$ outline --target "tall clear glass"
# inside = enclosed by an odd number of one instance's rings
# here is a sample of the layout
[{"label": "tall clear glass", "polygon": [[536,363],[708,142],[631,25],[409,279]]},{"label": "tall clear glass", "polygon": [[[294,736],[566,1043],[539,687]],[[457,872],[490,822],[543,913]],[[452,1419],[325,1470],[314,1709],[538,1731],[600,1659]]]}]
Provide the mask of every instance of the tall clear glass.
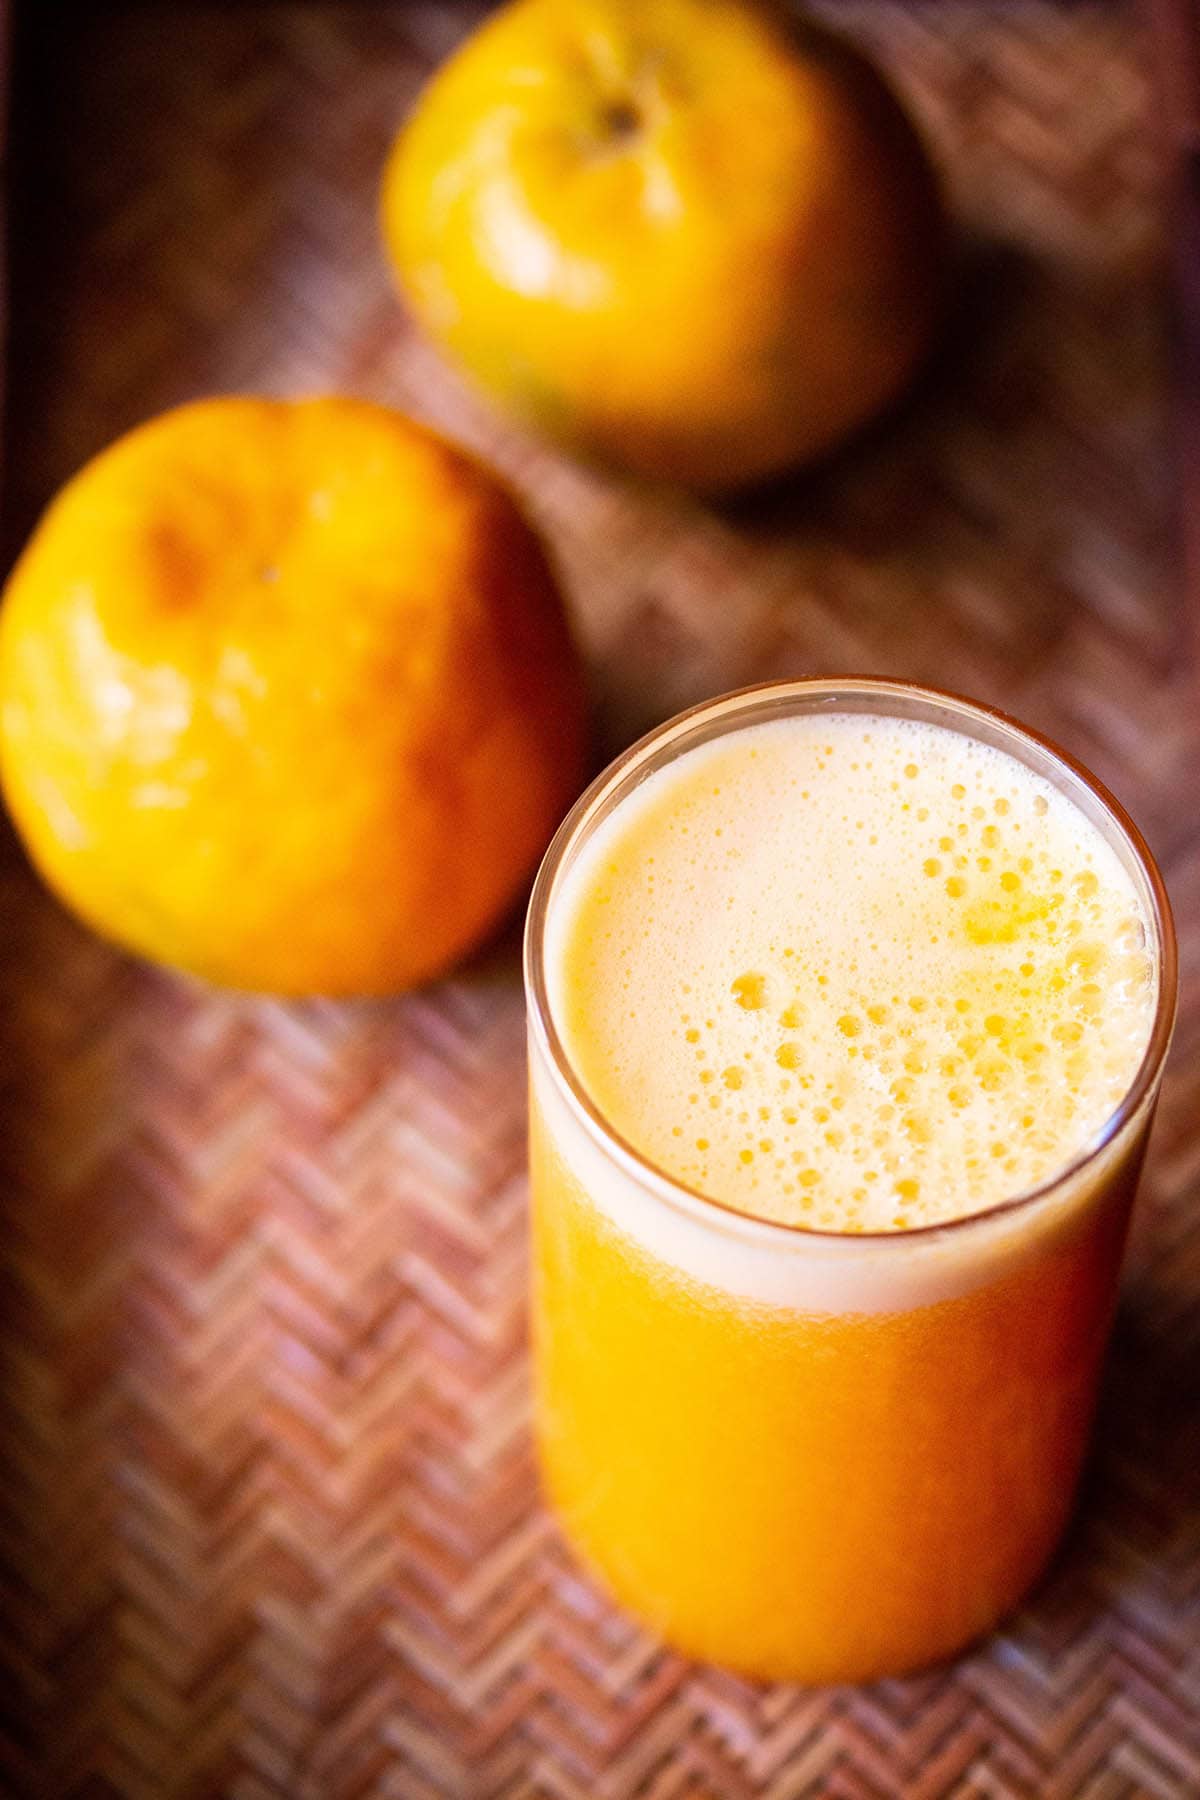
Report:
[{"label": "tall clear glass", "polygon": [[[758,1676],[815,1682],[861,1680],[922,1665],[955,1652],[1010,1611],[1044,1567],[1066,1525],[1084,1459],[1129,1217],[1173,1022],[1176,988],[1175,941],[1165,887],[1140,834],[1102,785],[1056,747],[1001,715],[948,694],[875,680],[820,680],[771,685],[726,696],[671,720],[619,758],[578,802],[553,841],[533,890],[524,951],[529,1010],[536,1423],[545,1483],[570,1541],[619,1600],[678,1648]],[[547,932],[566,872],[590,835],[646,777],[700,743],[762,721],[815,711],[923,719],[1001,748],[1059,787],[1100,830],[1130,872],[1150,923],[1159,997],[1148,1048],[1128,1092],[1091,1144],[1048,1183],[953,1223],[885,1235],[840,1235],[754,1220],[691,1191],[647,1162],[595,1108],[578,1079],[552,1017],[545,960]]]}]

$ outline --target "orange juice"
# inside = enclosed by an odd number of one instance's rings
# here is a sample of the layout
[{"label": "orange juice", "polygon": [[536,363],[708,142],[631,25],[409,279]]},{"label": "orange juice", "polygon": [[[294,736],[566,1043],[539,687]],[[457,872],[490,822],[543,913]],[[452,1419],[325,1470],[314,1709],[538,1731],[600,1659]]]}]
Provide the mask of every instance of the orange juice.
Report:
[{"label": "orange juice", "polygon": [[1127,1223],[1173,1011],[1173,944],[1162,886],[1135,831],[1095,785],[1042,742],[968,703],[886,683],[796,683],[720,700],[664,728],[603,776],[565,825],[537,882],[529,929],[535,1328],[539,1446],[549,1491],[572,1541],[619,1598],[678,1647],[758,1675],[815,1681],[870,1678],[948,1655],[1010,1610],[1046,1562],[1065,1524],[1083,1459]]}]

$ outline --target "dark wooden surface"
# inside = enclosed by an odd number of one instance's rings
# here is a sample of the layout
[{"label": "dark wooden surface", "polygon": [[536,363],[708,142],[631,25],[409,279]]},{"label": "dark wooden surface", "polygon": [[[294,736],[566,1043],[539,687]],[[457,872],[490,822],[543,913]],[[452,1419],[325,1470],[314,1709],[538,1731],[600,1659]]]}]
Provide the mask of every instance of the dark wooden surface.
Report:
[{"label": "dark wooden surface", "polygon": [[1173,394],[1181,556],[1195,635],[1200,642],[1200,9],[1193,0],[1144,0],[1150,33],[1156,92],[1160,102],[1155,114],[1166,163],[1165,190],[1173,269],[1172,321],[1174,331]]}]

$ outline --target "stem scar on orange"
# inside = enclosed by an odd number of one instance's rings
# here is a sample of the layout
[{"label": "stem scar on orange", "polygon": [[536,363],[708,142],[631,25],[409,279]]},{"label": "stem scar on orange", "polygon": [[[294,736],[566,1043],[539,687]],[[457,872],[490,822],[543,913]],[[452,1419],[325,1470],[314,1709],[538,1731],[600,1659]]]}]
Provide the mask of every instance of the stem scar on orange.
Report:
[{"label": "stem scar on orange", "polygon": [[407,303],[426,331],[510,412],[581,451],[699,490],[735,489],[821,455],[890,402],[907,383],[930,343],[942,301],[946,230],[937,182],[914,127],[870,59],[825,26],[756,0],[512,0],[487,19],[434,76],[400,134],[385,170],[381,212],[385,240]]},{"label": "stem scar on orange", "polygon": [[138,953],[232,986],[291,994],[377,994],[402,990],[441,973],[489,933],[515,898],[584,774],[585,714],[580,670],[552,573],[533,532],[499,484],[466,456],[396,412],[349,399],[214,398],[181,407],[134,430],[83,468],[51,506],[11,576],[0,620],[0,773],[13,820],[49,886],[97,930]]}]

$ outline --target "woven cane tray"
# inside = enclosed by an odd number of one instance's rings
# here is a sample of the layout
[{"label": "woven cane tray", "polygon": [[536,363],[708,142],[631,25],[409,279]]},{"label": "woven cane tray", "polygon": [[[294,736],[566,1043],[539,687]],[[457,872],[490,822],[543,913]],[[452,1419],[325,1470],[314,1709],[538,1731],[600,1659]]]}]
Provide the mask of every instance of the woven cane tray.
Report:
[{"label": "woven cane tray", "polygon": [[66,919],[4,840],[0,1026],[4,1625],[13,1731],[0,1770],[3,1795],[261,1800],[593,1800],[1020,1797],[1174,1800],[1200,1791],[1200,725],[1178,564],[1167,414],[1164,187],[1144,47],[1132,14],[1109,4],[854,1],[834,10],[883,57],[929,130],[968,228],[959,314],[939,366],[904,414],[821,472],[720,510],[588,472],[498,425],[408,330],[384,277],[373,216],[381,154],[424,74],[477,16],[468,8],[374,3],[44,5],[17,8],[6,532],[14,546],[53,487],[97,447],[144,415],[207,389],[344,387],[412,409],[474,447],[515,483],[555,547],[592,665],[603,751],[702,695],[768,676],[849,669],[931,680],[1006,706],[1061,740],[1109,781],[1145,827],[1172,887],[1185,952],[1183,1008],[1120,1317],[1096,1461],[1075,1528],[1053,1574],[1009,1627],[950,1668],[856,1692],[759,1688],[671,1655],[604,1602],[573,1565],[537,1500],[527,1427],[522,1011],[515,928],[453,981],[393,1004],[288,1006],[205,992],[118,956]]}]

